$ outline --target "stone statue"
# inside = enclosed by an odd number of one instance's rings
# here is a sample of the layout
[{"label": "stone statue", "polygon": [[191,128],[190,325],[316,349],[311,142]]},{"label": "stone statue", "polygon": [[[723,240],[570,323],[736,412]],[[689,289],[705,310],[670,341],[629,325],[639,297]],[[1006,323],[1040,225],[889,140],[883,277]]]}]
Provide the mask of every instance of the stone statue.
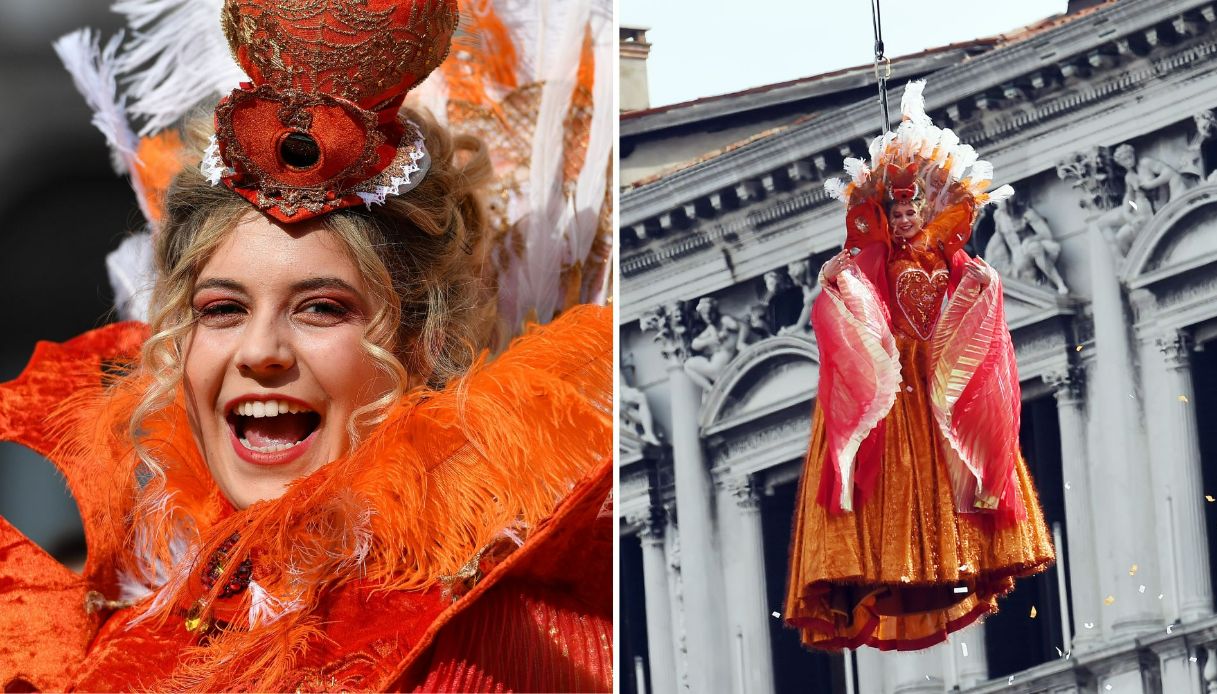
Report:
[{"label": "stone statue", "polygon": [[1194,176],[1199,180],[1211,183],[1217,181],[1217,162],[1206,162],[1204,149],[1207,142],[1217,136],[1217,117],[1212,110],[1203,110],[1193,115],[1193,121],[1196,127],[1196,133],[1188,139],[1187,148],[1189,159],[1182,168],[1183,172]]},{"label": "stone statue", "polygon": [[702,297],[698,302],[695,309],[705,327],[690,343],[693,354],[684,363],[684,368],[689,377],[705,391],[709,391],[721,372],[747,342],[748,329],[733,317],[719,312],[717,300],[711,297]]},{"label": "stone statue", "polygon": [[[1114,162],[1125,169],[1123,205],[1119,208],[1120,214],[1104,215],[1101,224],[1115,230],[1114,240],[1120,253],[1125,256],[1140,232],[1152,217],[1156,209],[1167,204],[1172,197],[1182,194],[1186,189],[1184,178],[1177,170],[1154,158],[1146,156],[1138,159],[1132,145],[1126,143],[1117,147],[1113,154]],[[1150,193],[1156,193],[1159,197],[1159,205],[1155,208]]]},{"label": "stone statue", "polygon": [[1078,202],[1083,209],[1102,212],[1114,209],[1120,205],[1123,192],[1120,179],[1115,173],[1115,169],[1110,150],[1104,146],[1098,146],[1076,152],[1057,163],[1056,172],[1060,179],[1068,182],[1079,194]]},{"label": "stone statue", "polygon": [[776,333],[785,327],[797,322],[802,304],[802,291],[781,268],[765,272],[763,279],[765,288],[760,297],[765,309],[765,320],[770,334]]},{"label": "stone statue", "polygon": [[661,443],[654,429],[653,417],[645,393],[628,382],[627,374],[633,376],[635,369],[633,353],[626,353],[623,357],[619,377],[619,416],[623,427],[639,435],[645,442],[659,446]]},{"label": "stone statue", "polygon": [[1038,212],[1029,206],[1018,206],[1011,197],[997,203],[994,213],[994,233],[986,247],[984,254],[986,260],[1004,274],[1033,282],[1041,282],[1041,276],[1052,283],[1059,294],[1066,295],[1069,290],[1056,267],[1056,261],[1060,252],[1060,247],[1046,221]]},{"label": "stone statue", "polygon": [[798,317],[795,322],[780,329],[779,334],[801,335],[806,336],[811,334],[811,327],[810,320],[814,302],[820,291],[817,277],[812,272],[810,259],[805,258],[791,263],[787,265],[787,272],[795,286],[799,287],[802,293],[802,306]]},{"label": "stone statue", "polygon": [[747,343],[752,344],[773,336],[767,316],[770,307],[764,303],[757,303],[750,306],[748,320],[748,332]]}]

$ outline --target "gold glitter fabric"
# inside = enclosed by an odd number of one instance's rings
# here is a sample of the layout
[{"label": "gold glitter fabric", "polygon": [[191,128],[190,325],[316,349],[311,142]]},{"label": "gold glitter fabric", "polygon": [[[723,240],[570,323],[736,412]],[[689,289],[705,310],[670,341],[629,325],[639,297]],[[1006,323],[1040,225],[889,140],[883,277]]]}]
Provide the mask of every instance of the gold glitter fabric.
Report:
[{"label": "gold glitter fabric", "polygon": [[1021,456],[1016,463],[1016,475],[1026,513],[1023,519],[989,513],[958,513],[942,449],[945,444],[932,415],[925,371],[929,343],[896,330],[903,380],[893,407],[884,420],[885,433],[881,473],[872,493],[855,505],[855,512],[836,513],[817,500],[817,489],[828,461],[824,416],[818,404],[814,413],[810,446],[800,485],[794,522],[785,613],[786,622],[800,629],[802,641],[808,647],[827,649],[851,648],[867,645],[886,650],[915,650],[933,645],[982,616],[997,610],[997,600],[1014,588],[1014,579],[1042,572],[1054,561],[1054,552],[1032,481]]}]

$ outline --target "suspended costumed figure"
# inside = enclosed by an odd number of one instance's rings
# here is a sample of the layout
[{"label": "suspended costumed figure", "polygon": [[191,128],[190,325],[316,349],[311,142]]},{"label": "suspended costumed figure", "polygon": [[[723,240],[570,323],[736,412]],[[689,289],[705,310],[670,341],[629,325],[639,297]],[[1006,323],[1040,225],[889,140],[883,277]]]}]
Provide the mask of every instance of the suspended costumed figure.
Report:
[{"label": "suspended costumed figure", "polygon": [[606,184],[612,172],[611,3],[471,0],[123,0],[115,5],[133,31],[104,44],[85,30],[55,44],[112,148],[116,168],[130,176],[149,226],[107,259],[120,313],[129,319],[60,344],[40,343],[22,376],[0,386],[0,439],[21,443],[55,462],[79,504],[88,545],[87,564],[77,576],[0,519],[0,689],[7,691],[612,691],[612,320],[604,301],[612,240]]},{"label": "suspended costumed figure", "polygon": [[996,609],[998,599],[1013,589],[1015,579],[1044,571],[1055,558],[1032,482],[1018,449],[1020,390],[1013,348],[1004,319],[1001,280],[993,268],[964,252],[978,206],[1012,195],[1009,185],[987,193],[993,168],[949,130],[934,127],[924,111],[923,82],[912,82],[904,89],[902,125],[872,142],[870,162],[846,159],[850,181],[829,180],[828,191],[847,205],[845,248],[823,266],[812,316],[821,362],[810,446],[800,484],[791,546],[785,617],[809,647],[835,649],[868,645],[885,650],[924,649]]}]

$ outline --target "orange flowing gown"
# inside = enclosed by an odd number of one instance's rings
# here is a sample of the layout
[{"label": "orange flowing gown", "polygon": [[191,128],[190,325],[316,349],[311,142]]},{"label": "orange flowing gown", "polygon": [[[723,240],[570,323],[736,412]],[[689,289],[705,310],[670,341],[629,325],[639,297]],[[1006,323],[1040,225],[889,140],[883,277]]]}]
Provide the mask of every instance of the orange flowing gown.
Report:
[{"label": "orange flowing gown", "polygon": [[854,648],[864,644],[884,650],[916,650],[943,641],[948,634],[997,609],[997,599],[1013,589],[1015,578],[1040,573],[1054,560],[1052,544],[1032,482],[1021,455],[1015,463],[1015,481],[1026,513],[1023,519],[983,512],[959,513],[943,450],[947,443],[934,418],[930,397],[928,360],[932,334],[950,283],[950,271],[941,253],[908,245],[892,249],[886,269],[892,332],[899,352],[901,383],[894,403],[885,418],[880,470],[873,489],[848,512],[833,511],[816,497],[829,459],[825,414],[817,398],[809,449],[800,483],[793,529],[785,613],[786,622],[799,629],[804,646],[825,649]]}]

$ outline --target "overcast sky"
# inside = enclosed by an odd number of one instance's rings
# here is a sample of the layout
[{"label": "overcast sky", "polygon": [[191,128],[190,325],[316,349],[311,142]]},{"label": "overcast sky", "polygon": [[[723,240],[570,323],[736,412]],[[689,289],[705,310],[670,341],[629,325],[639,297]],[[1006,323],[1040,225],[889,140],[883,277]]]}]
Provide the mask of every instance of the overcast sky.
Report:
[{"label": "overcast sky", "polygon": [[[860,0],[618,0],[618,9],[621,25],[649,27],[648,40],[654,45],[647,63],[651,105],[658,106],[804,77],[871,62],[874,54],[870,2]],[[895,57],[934,47],[1007,32],[1064,11],[1068,0],[1008,0],[988,3],[974,0],[889,0],[881,3],[882,27],[887,56]]]}]

